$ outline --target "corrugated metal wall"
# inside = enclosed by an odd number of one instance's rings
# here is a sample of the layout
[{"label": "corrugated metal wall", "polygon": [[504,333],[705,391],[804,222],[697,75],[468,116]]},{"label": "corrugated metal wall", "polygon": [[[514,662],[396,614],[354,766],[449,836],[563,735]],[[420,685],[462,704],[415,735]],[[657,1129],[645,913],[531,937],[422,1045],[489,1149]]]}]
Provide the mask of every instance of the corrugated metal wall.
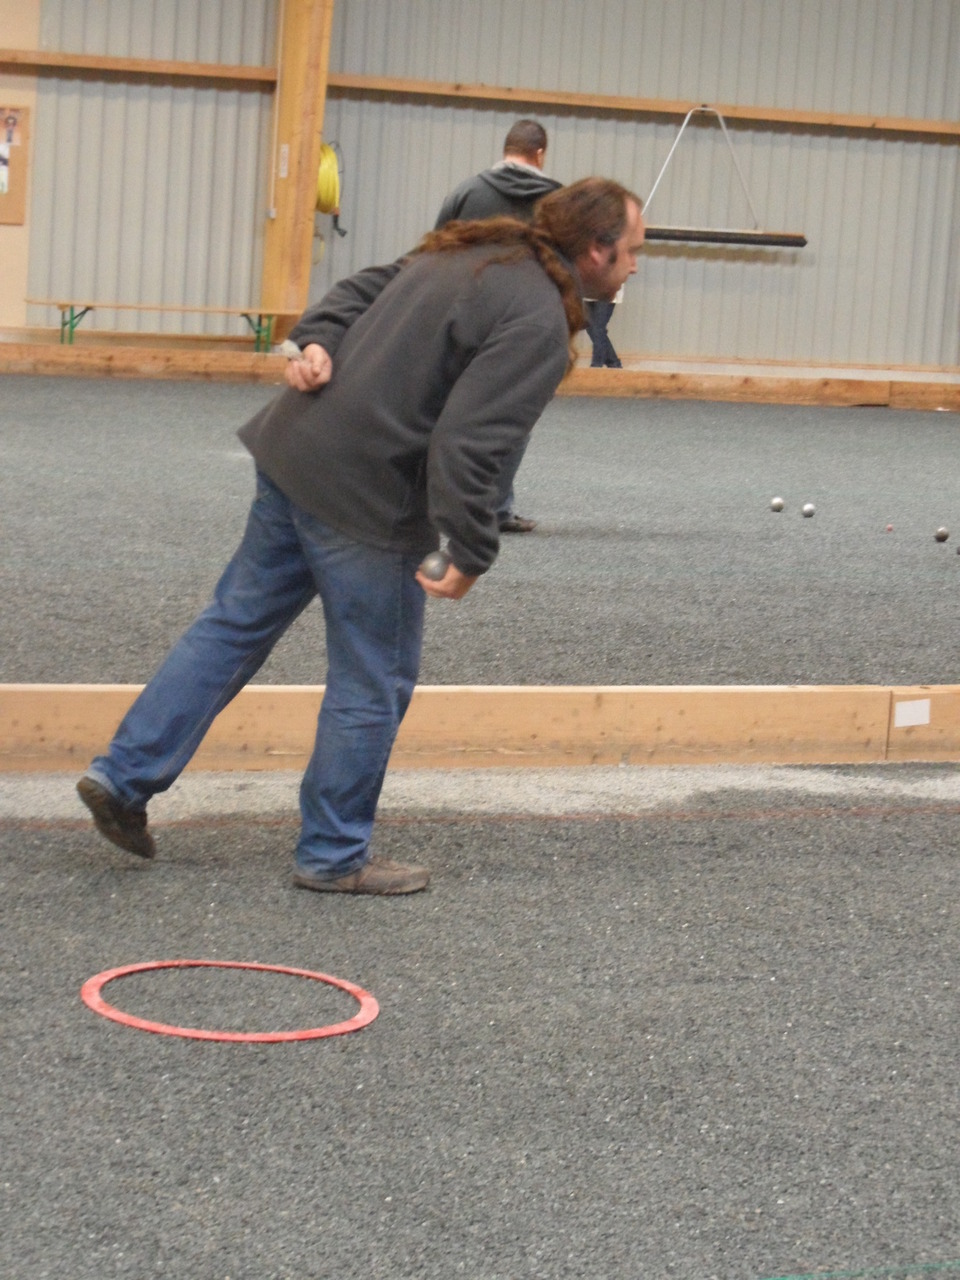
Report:
[{"label": "corrugated metal wall", "polygon": [[[272,93],[265,88],[170,86],[84,78],[42,79],[39,84],[31,224],[30,297],[70,297],[214,306],[246,306],[259,301],[262,232],[267,197]],[[62,51],[231,64],[271,65],[274,61],[275,4],[269,0],[44,0],[41,17],[41,48]],[[116,312],[104,309],[85,318],[84,327],[240,335],[246,327],[242,318],[149,312]],[[58,313],[51,308],[30,307],[31,322],[58,323]]]},{"label": "corrugated metal wall", "polygon": [[[617,347],[627,352],[842,363],[956,365],[960,359],[960,147],[955,140],[730,124],[735,149],[762,226],[806,233],[811,244],[800,252],[650,245],[610,329]],[[330,70],[405,78],[931,119],[960,119],[960,2],[953,0],[594,0],[337,0]],[[340,143],[344,157],[343,223],[352,232],[345,241],[326,234],[326,253],[311,282],[314,296],[354,267],[404,251],[431,223],[448,188],[498,158],[503,137],[517,111],[334,97],[326,105],[325,136]],[[536,111],[551,134],[547,171],[565,182],[592,172],[611,175],[646,196],[675,138],[680,121],[590,116]],[[651,221],[684,225],[751,226],[749,211],[719,127],[704,120],[688,128],[651,206]]]},{"label": "corrugated metal wall", "polygon": [[331,66],[345,72],[574,91],[937,118],[957,118],[960,93],[955,74],[960,46],[960,10],[953,0],[592,0],[338,0]]},{"label": "corrugated metal wall", "polygon": [[[650,246],[610,329],[625,353],[892,365],[960,363],[960,147],[955,140],[731,124],[734,146],[760,219],[767,229],[804,231],[810,247],[799,251]],[[960,119],[960,0],[483,0],[337,0],[330,70],[431,80],[933,119]],[[240,306],[257,300],[270,147],[270,94],[265,91],[158,86],[43,77],[38,100],[29,287],[33,296],[88,293],[113,298]],[[399,254],[419,240],[451,186],[497,159],[514,110],[334,97],[327,102],[324,135],[343,149],[342,240],[320,216],[326,251],[311,280],[312,297],[352,269]],[[43,0],[42,41],[44,48],[214,62],[270,64],[278,0]],[[591,172],[609,174],[646,196],[676,134],[679,120],[598,116],[546,110],[537,113],[551,133],[548,171],[565,182]],[[652,222],[750,226],[746,205],[717,125],[697,122],[686,133],[651,207]],[[142,315],[143,329],[237,333],[234,321]],[[114,328],[118,317],[103,311],[83,323]],[[53,323],[57,316],[32,310],[31,320]]]}]

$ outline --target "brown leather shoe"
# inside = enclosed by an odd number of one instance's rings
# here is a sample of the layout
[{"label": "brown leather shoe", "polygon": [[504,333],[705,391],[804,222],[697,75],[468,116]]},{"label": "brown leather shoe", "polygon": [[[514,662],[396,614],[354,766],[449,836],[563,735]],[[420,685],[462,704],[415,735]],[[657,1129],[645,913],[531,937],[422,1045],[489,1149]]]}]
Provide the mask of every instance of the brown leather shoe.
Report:
[{"label": "brown leather shoe", "polygon": [[405,894],[420,891],[427,886],[430,873],[426,868],[413,865],[405,865],[383,858],[373,857],[357,871],[338,878],[326,879],[301,871],[294,873],[293,881],[299,887],[321,892],[338,892],[358,894],[385,895]]},{"label": "brown leather shoe", "polygon": [[499,523],[499,531],[505,533],[525,533],[532,532],[536,527],[537,521],[514,514],[512,514]]},{"label": "brown leather shoe", "polygon": [[81,799],[90,811],[98,830],[112,843],[120,848],[144,858],[152,859],[155,855],[155,843],[147,828],[146,810],[137,810],[123,806],[107,789],[90,777],[84,776],[79,781],[76,788]]}]

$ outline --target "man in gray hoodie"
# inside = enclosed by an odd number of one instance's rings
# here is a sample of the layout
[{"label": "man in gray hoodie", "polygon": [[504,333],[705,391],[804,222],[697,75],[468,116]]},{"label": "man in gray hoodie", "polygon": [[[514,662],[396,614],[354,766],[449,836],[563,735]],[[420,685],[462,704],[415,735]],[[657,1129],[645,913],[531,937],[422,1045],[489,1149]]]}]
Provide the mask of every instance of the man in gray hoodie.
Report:
[{"label": "man in gray hoodie", "polygon": [[[329,663],[315,746],[300,788],[301,828],[293,883],[302,888],[327,892],[398,894],[424,889],[430,875],[425,869],[369,856],[369,840],[388,757],[417,680],[425,598],[460,599],[497,558],[496,500],[502,463],[533,427],[569,366],[572,340],[583,324],[582,296],[611,297],[635,267],[644,232],[639,199],[613,181],[588,179],[547,196],[530,228],[510,218],[458,224],[428,235],[418,251],[389,266],[368,269],[342,282],[301,318],[291,335],[303,354],[287,366],[287,388],[240,430],[256,464],[256,494],[243,538],[205,610],[181,638],[126,715],[105,755],[95,758],[77,788],[103,836],[142,858],[155,856],[145,808],[151,797],[173,785],[218,713],[256,673],[283,632],[317,595],[323,606]],[[443,536],[447,544],[444,576],[430,577],[417,567]]]},{"label": "man in gray hoodie", "polygon": [[[531,223],[537,202],[563,184],[542,174],[548,142],[546,130],[537,120],[521,119],[512,126],[505,139],[502,160],[492,167],[461,183],[444,201],[435,224],[438,230],[454,219],[467,220],[509,216]],[[528,533],[536,527],[536,521],[515,513],[514,481],[524,456],[524,441],[503,466],[497,514],[500,531],[507,533]]]},{"label": "man in gray hoodie", "polygon": [[502,216],[516,217],[525,222],[532,222],[536,203],[546,195],[563,185],[542,173],[547,147],[547,132],[538,121],[523,118],[513,125],[505,138],[502,160],[492,167],[464,181],[445,198],[434,227],[440,229],[452,220],[471,220]]}]

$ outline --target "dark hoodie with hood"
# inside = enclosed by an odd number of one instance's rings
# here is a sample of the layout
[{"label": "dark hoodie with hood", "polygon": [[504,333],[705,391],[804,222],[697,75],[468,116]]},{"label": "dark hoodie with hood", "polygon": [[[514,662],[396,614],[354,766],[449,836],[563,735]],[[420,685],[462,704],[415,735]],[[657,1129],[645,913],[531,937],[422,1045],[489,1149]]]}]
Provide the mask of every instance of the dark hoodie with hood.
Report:
[{"label": "dark hoodie with hood", "polygon": [[480,220],[500,216],[510,216],[528,222],[532,221],[536,203],[547,194],[561,187],[562,183],[546,176],[533,166],[507,160],[462,182],[444,201],[435,224],[437,230],[453,219]]}]

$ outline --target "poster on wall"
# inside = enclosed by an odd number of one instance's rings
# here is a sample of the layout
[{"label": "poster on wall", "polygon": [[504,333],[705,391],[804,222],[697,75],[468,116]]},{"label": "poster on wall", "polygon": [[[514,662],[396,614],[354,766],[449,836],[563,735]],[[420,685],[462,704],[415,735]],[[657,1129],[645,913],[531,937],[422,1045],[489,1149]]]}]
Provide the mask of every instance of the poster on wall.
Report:
[{"label": "poster on wall", "polygon": [[8,107],[0,105],[0,224],[21,224],[25,223],[27,172],[27,109],[22,107]]}]

